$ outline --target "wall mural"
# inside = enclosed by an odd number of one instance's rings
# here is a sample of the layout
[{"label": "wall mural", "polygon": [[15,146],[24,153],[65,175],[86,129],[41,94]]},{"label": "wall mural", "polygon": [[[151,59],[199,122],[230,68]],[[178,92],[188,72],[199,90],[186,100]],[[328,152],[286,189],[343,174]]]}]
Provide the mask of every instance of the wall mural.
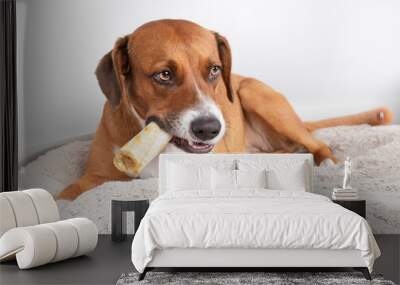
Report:
[{"label": "wall mural", "polygon": [[[393,148],[399,150],[400,133],[397,126],[383,126],[392,122],[393,116],[388,108],[381,107],[358,114],[315,121],[302,121],[285,97],[264,83],[255,79],[231,73],[231,51],[228,40],[221,35],[188,21],[178,20],[161,20],[145,24],[131,34],[119,38],[111,51],[104,55],[97,67],[96,74],[99,85],[107,99],[94,139],[73,143],[62,147],[62,151],[69,151],[69,157],[58,156],[58,164],[65,160],[70,166],[70,175],[63,177],[51,174],[52,168],[46,165],[46,174],[39,174],[40,164],[51,163],[48,157],[56,157],[61,149],[52,151],[21,169],[21,177],[26,185],[58,188],[54,193],[72,216],[80,206],[90,216],[94,211],[88,193],[95,191],[99,193],[105,189],[114,189],[113,196],[124,192],[115,185],[123,184],[130,189],[136,188],[144,191],[155,186],[153,177],[157,176],[157,156],[161,153],[177,152],[198,153],[280,153],[309,152],[313,154],[316,166],[314,184],[314,191],[330,197],[333,188],[341,185],[343,177],[343,162],[347,156],[352,158],[352,187],[358,188],[360,197],[367,199],[368,219],[376,233],[400,233],[400,180],[398,176],[400,165],[389,162],[396,157],[400,161],[399,152],[393,154]],[[46,181],[52,185],[44,185]]]}]

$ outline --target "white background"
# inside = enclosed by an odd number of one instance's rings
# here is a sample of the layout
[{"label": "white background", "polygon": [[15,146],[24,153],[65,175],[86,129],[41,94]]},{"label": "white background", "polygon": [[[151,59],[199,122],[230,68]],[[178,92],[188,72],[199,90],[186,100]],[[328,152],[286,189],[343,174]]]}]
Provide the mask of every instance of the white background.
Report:
[{"label": "white background", "polygon": [[[150,0],[135,1],[125,0],[17,0],[18,36],[18,77],[20,161],[25,161],[44,149],[74,137],[94,132],[98,124],[105,99],[98,86],[93,72],[102,55],[111,49],[117,37],[130,33],[141,24],[151,20],[163,18],[182,18],[189,19],[225,35],[229,39],[233,52],[233,66],[234,72],[260,79],[286,95],[303,119],[316,119],[356,112],[383,105],[389,106],[400,115],[400,0],[337,0],[325,1],[319,0],[231,1],[199,0],[195,1],[175,0],[162,1]],[[395,122],[400,122],[398,115]]]}]

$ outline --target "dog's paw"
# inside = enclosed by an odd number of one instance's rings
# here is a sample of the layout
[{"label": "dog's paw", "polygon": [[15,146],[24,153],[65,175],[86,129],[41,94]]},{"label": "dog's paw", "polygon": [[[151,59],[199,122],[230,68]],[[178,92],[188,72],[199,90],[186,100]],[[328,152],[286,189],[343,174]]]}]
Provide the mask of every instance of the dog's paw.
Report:
[{"label": "dog's paw", "polygon": [[80,186],[79,185],[74,183],[70,185],[61,192],[58,195],[56,199],[59,200],[67,200],[71,201],[75,199],[83,192]]},{"label": "dog's paw", "polygon": [[373,125],[371,126],[381,125],[385,125],[391,123],[393,120],[393,114],[389,108],[385,107],[381,107],[368,112],[369,116],[368,124]]},{"label": "dog's paw", "polygon": [[333,156],[332,152],[328,146],[324,145],[322,147],[315,152],[313,153],[314,157],[314,160],[317,166],[319,166],[325,161],[329,160],[334,164],[336,164],[338,161],[334,155]]}]

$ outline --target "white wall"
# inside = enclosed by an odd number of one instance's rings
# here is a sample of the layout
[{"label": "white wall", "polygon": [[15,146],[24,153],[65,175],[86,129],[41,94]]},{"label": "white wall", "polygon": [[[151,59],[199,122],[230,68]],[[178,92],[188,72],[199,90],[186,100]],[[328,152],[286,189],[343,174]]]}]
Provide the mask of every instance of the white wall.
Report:
[{"label": "white wall", "polygon": [[400,115],[400,0],[339,0],[323,1],[319,0],[229,1],[200,0],[196,1],[178,0],[161,1],[151,0],[134,1],[126,0],[17,0],[17,8],[19,39],[18,65],[21,79],[18,86],[20,103],[20,133],[21,161],[46,148],[68,138],[94,132],[99,120],[104,100],[96,81],[94,71],[98,61],[112,46],[117,37],[128,33],[147,21],[162,18],[186,18],[215,30],[228,37],[232,46],[234,58],[234,72],[259,78],[285,94],[304,119],[315,119],[361,111],[381,105],[390,106]]}]

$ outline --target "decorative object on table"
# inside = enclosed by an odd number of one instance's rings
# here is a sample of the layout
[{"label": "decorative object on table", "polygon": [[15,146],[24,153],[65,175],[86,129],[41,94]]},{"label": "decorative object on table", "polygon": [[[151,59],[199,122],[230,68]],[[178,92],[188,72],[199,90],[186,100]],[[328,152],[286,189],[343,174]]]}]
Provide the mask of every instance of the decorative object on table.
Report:
[{"label": "decorative object on table", "polygon": [[96,248],[98,237],[98,232],[94,223],[88,219],[84,218],[76,218],[60,221],[57,205],[50,193],[42,189],[29,189],[31,190],[8,192],[0,193],[0,206],[1,212],[0,235],[0,261],[5,261],[16,259],[20,269],[26,269],[86,254]]},{"label": "decorative object on table", "polygon": [[345,189],[352,189],[351,184],[352,163],[352,162],[350,157],[346,157],[346,159],[344,163],[344,175],[343,184],[342,188]]},{"label": "decorative object on table", "polygon": [[359,199],[358,190],[356,189],[348,189],[338,188],[334,188],[332,195],[332,199],[335,200],[357,200]]},{"label": "decorative object on table", "polygon": [[351,159],[350,157],[346,157],[346,159],[344,163],[344,171],[343,184],[342,188],[334,188],[332,195],[332,199],[335,200],[358,200],[359,198],[357,189],[353,189],[351,185],[352,163]]},{"label": "decorative object on table", "polygon": [[373,281],[365,280],[360,272],[149,272],[146,280],[138,281],[138,277],[139,273],[126,273],[121,275],[116,284],[116,285],[155,284],[162,285],[191,284],[195,281],[198,284],[211,284],[215,285],[236,284],[262,284],[269,285],[284,284],[288,285],[307,284],[319,284],[332,285],[341,284],[364,285],[374,284],[377,285],[396,285],[392,281],[384,279],[382,275],[373,275]]},{"label": "decorative object on table", "polygon": [[139,226],[141,221],[145,214],[149,206],[149,200],[144,199],[142,200],[112,200],[112,218],[111,216],[112,223],[111,230],[112,232],[111,237],[113,241],[122,241],[126,239],[126,227],[127,223],[126,218],[126,212],[134,211],[134,231],[136,232]]},{"label": "decorative object on table", "polygon": [[338,204],[347,209],[350,210],[364,218],[366,218],[366,200],[333,200],[334,203]]}]

